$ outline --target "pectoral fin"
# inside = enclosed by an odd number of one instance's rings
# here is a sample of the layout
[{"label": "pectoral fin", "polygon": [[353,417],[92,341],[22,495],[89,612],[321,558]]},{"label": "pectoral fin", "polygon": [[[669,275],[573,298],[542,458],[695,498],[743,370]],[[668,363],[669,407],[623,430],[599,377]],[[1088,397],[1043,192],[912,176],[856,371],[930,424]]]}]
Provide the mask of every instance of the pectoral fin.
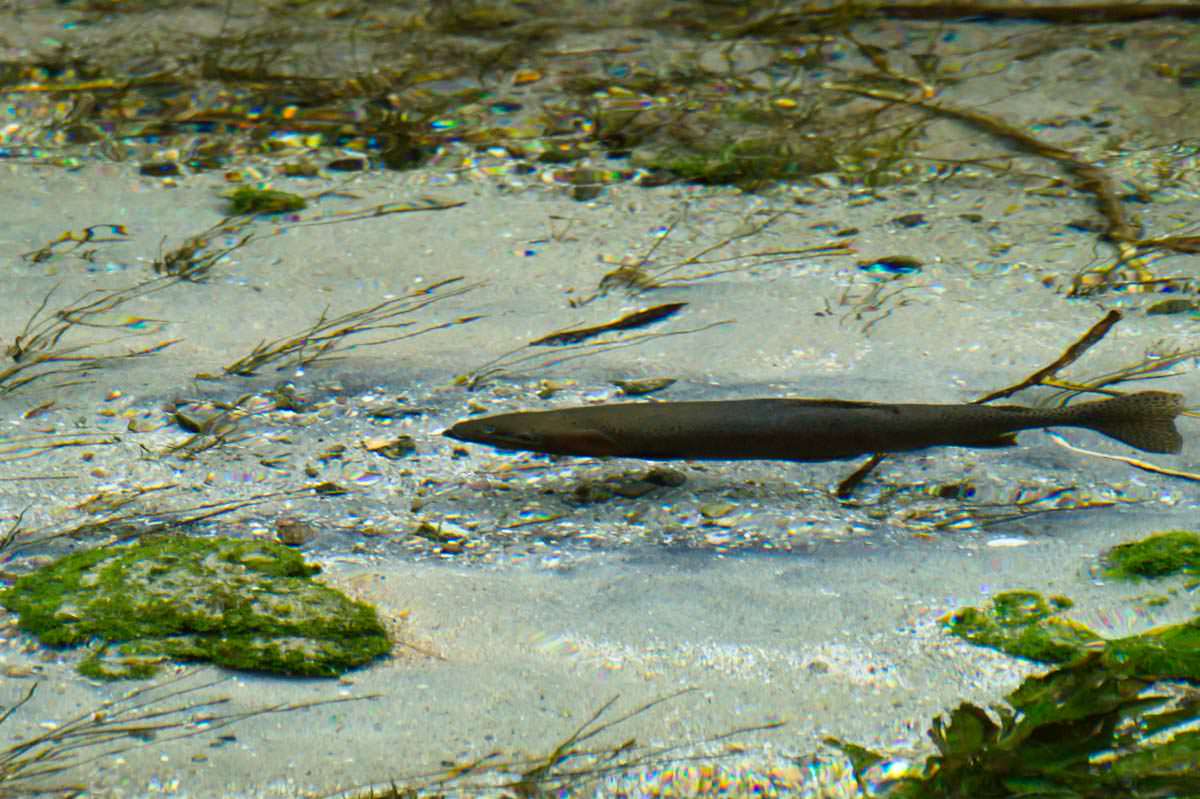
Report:
[{"label": "pectoral fin", "polygon": [[547,443],[553,448],[551,451],[569,454],[592,456],[621,456],[625,451],[616,440],[602,431],[594,429],[580,429],[555,434],[552,438],[548,438]]},{"label": "pectoral fin", "polygon": [[1017,434],[1014,432],[1008,432],[996,436],[992,438],[962,442],[958,444],[960,446],[978,448],[999,448],[1017,446]]}]

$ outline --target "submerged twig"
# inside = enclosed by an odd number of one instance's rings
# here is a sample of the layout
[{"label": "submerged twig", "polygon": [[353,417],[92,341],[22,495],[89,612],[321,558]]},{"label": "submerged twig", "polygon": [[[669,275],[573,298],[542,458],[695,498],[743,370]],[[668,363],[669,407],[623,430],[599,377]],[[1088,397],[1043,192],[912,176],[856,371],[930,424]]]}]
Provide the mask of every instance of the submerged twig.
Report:
[{"label": "submerged twig", "polygon": [[[847,241],[838,241],[807,247],[765,250],[722,257],[709,257],[737,242],[763,232],[781,218],[793,212],[780,211],[738,233],[728,236],[675,263],[658,267],[650,267],[654,254],[670,236],[682,220],[678,219],[671,222],[642,257],[624,259],[619,266],[602,277],[596,292],[585,299],[573,302],[576,306],[585,304],[603,295],[611,288],[624,287],[634,293],[642,293],[672,285],[681,285],[708,278],[742,271],[803,256],[822,257],[853,254],[854,250]],[[744,265],[680,273],[688,267],[713,265],[739,261]]]},{"label": "submerged twig", "polygon": [[74,345],[63,345],[63,338],[75,327],[110,329],[127,327],[128,323],[106,322],[104,317],[131,300],[143,297],[167,287],[169,280],[155,279],[114,291],[89,292],[75,302],[51,312],[45,313],[55,289],[49,291],[4,353],[12,363],[0,369],[0,394],[8,393],[37,380],[57,375],[76,375],[116,361],[151,355],[177,343],[180,339],[170,339],[151,346],[116,355],[91,354],[97,348],[121,340],[146,334],[131,333],[100,341],[92,341]]},{"label": "submerged twig", "polygon": [[874,453],[851,473],[840,481],[835,490],[836,499],[843,500],[850,498],[855,490],[874,470],[888,455],[885,453]]},{"label": "submerged twig", "polygon": [[1114,325],[1122,319],[1122,313],[1115,309],[1108,312],[1105,317],[1094,325],[1082,336],[1068,347],[1061,355],[1048,365],[1036,371],[1021,381],[1007,388],[990,393],[981,398],[974,400],[972,404],[982,404],[1009,397],[1027,388],[1039,385],[1046,385],[1048,379],[1055,377],[1061,370],[1071,365],[1105,337]]},{"label": "submerged twig", "polygon": [[1124,252],[1132,249],[1132,243],[1138,239],[1137,228],[1126,216],[1115,181],[1100,167],[1086,160],[1070,150],[1049,144],[1024,130],[996,117],[977,110],[934,101],[928,96],[907,94],[887,89],[846,83],[828,82],[822,87],[828,90],[859,95],[873,99],[913,106],[932,114],[958,120],[1017,146],[1022,150],[1057,162],[1080,179],[1080,189],[1093,195],[1107,224],[1105,235]]},{"label": "submerged twig", "polygon": [[[1053,361],[1012,386],[992,392],[976,400],[971,404],[982,404],[1009,397],[1025,389],[1036,386],[1062,386],[1054,379],[1058,372],[1072,364],[1103,339],[1122,316],[1120,311],[1112,310],[1068,347]],[[848,499],[854,491],[886,457],[887,453],[876,453],[839,483],[834,494],[840,500]],[[1127,375],[1112,382],[1130,379]],[[1094,388],[1080,387],[1080,390],[1097,390]]]},{"label": "submerged twig", "polygon": [[[1122,266],[1134,267],[1141,281],[1151,277],[1143,262],[1159,250],[1190,253],[1200,250],[1200,238],[1192,236],[1141,238],[1138,224],[1126,213],[1117,182],[1103,167],[1068,149],[1050,144],[1017,126],[980,111],[933,100],[932,88],[916,95],[883,88],[839,82],[826,82],[823,88],[882,101],[912,106],[929,113],[963,122],[1032,154],[1055,161],[1077,178],[1079,189],[1092,195],[1105,222],[1104,236],[1117,248],[1117,257],[1102,267],[1088,269],[1074,276],[1071,295],[1079,296],[1096,291],[1098,281],[1105,281]],[[1089,276],[1098,276],[1096,280],[1089,280]]]},{"label": "submerged twig", "polygon": [[[217,686],[228,678],[212,680],[189,686],[185,682],[195,676],[196,672],[186,671],[180,675],[129,691],[118,699],[106,701],[45,731],[17,741],[0,750],[0,797],[55,793],[71,794],[85,790],[88,786],[48,786],[41,782],[50,777],[57,777],[84,764],[144,746],[147,739],[153,736],[157,744],[203,735],[251,718],[346,702],[378,698],[372,695],[275,704],[249,710],[216,710],[231,701],[229,697],[185,699],[189,695]],[[8,721],[34,698],[38,684],[34,683],[14,705],[0,714],[0,724]]]},{"label": "submerged twig", "polygon": [[[558,352],[567,353],[543,360],[544,355],[542,351],[525,352],[532,345],[524,345],[488,362],[471,372],[457,376],[454,381],[473,390],[490,380],[503,375],[510,376],[530,371],[549,368],[570,361],[621,348],[638,345],[657,338],[698,333],[723,325],[732,324],[734,320],[723,320],[695,328],[662,332],[646,332],[623,338],[589,342],[564,346]],[[529,363],[537,361],[536,365],[525,367]]]},{"label": "submerged twig", "polygon": [[98,494],[74,508],[93,517],[81,522],[74,522],[48,530],[34,531],[14,530],[0,538],[0,551],[11,555],[33,546],[39,546],[49,541],[65,538],[77,539],[96,534],[105,534],[115,540],[124,540],[187,526],[277,499],[307,495],[320,496],[321,485],[314,485],[253,495],[242,499],[221,500],[176,508],[137,509],[121,510],[148,494],[176,490],[179,486],[172,484],[160,484],[146,487],[136,487],[108,495]]},{"label": "submerged twig", "polygon": [[119,436],[98,433],[90,434],[34,434],[19,436],[0,436],[0,462],[9,462],[33,458],[61,448],[78,447],[95,447],[116,444],[122,440]]},{"label": "submerged twig", "polygon": [[440,288],[461,281],[462,276],[442,280],[430,286],[367,308],[356,310],[331,319],[323,313],[318,321],[300,334],[258,344],[251,353],[224,367],[225,374],[251,376],[267,364],[286,360],[299,369],[329,359],[337,354],[356,347],[376,346],[479,320],[480,316],[468,316],[401,334],[353,344],[346,341],[350,336],[383,330],[396,330],[412,326],[415,322],[395,322],[395,318],[416,312],[436,302],[463,294],[475,288],[475,284],[461,286],[451,291],[434,295]]},{"label": "submerged twig", "polygon": [[[601,779],[608,775],[661,764],[700,760],[711,762],[719,758],[711,756],[671,757],[684,745],[650,746],[639,744],[635,738],[627,738],[609,746],[584,746],[587,742],[664,703],[675,700],[695,690],[687,688],[649,701],[608,721],[603,718],[615,707],[619,697],[614,697],[603,703],[563,739],[543,755],[506,758],[499,752],[492,752],[468,762],[454,765],[438,772],[415,775],[382,787],[366,788],[336,795],[342,799],[403,799],[436,791],[470,792],[475,790],[500,791],[507,795],[522,797],[569,795],[586,782]],[[773,730],[784,726],[784,722],[776,721],[738,727],[696,742],[709,745],[745,734]]]},{"label": "submerged twig", "polygon": [[608,332],[634,329],[668,319],[675,315],[688,304],[684,302],[675,302],[656,306],[625,315],[618,319],[604,324],[583,328],[578,328],[556,332],[530,342],[528,346],[557,346],[580,343]]},{"label": "submerged twig", "polygon": [[1052,431],[1045,431],[1055,443],[1073,452],[1123,463],[1145,471],[1200,483],[1200,474],[1159,466],[1143,460],[1126,456],[1099,452],[1079,447],[1071,444],[1063,437]]}]

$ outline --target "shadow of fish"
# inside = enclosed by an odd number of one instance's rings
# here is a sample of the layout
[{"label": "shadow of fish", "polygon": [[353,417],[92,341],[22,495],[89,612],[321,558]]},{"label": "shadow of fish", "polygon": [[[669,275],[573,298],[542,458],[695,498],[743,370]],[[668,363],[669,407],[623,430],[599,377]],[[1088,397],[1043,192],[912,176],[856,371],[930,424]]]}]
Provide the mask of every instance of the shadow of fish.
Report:
[{"label": "shadow of fish", "polygon": [[1087,428],[1146,452],[1176,453],[1183,444],[1173,419],[1185,409],[1181,394],[1149,391],[1052,409],[964,404],[891,404],[824,399],[778,398],[713,401],[620,403],[502,414],[460,421],[442,433],[452,439],[504,449],[577,456],[612,456],[651,459],[827,461],[852,458],[866,454],[903,452],[939,446],[996,447],[1015,446],[1017,431],[1048,427]]}]

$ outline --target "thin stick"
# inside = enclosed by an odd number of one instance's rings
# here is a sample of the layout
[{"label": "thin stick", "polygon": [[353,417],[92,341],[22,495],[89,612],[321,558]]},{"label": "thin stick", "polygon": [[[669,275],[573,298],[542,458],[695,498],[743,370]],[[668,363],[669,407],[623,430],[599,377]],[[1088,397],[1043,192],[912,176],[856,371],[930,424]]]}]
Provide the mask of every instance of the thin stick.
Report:
[{"label": "thin stick", "polygon": [[1058,434],[1051,431],[1045,431],[1055,443],[1073,452],[1120,462],[1145,471],[1200,483],[1200,474],[1159,466],[1143,460],[1126,456],[1098,452],[1082,448],[1071,444]]},{"label": "thin stick", "polygon": [[835,491],[836,498],[840,500],[850,499],[854,491],[879,464],[887,457],[886,453],[874,453],[861,465],[839,483]]},{"label": "thin stick", "polygon": [[1048,379],[1053,377],[1060,371],[1073,363],[1104,338],[1115,324],[1122,319],[1121,311],[1113,309],[1050,364],[1036,371],[1021,381],[1007,388],[990,393],[979,399],[974,400],[972,404],[982,404],[1009,397],[1027,388],[1037,385],[1044,385]]},{"label": "thin stick", "polygon": [[[1036,371],[1021,381],[1007,388],[993,392],[973,401],[972,404],[983,404],[1011,396],[1027,388],[1039,385],[1054,385],[1053,378],[1061,370],[1072,364],[1103,339],[1115,324],[1121,320],[1122,314],[1117,310],[1112,310],[1047,366]],[[886,453],[876,453],[840,482],[835,491],[835,496],[840,500],[848,500],[854,491],[886,457]]]},{"label": "thin stick", "polygon": [[1135,244],[1139,237],[1136,228],[1125,215],[1116,183],[1103,169],[1089,162],[1070,150],[1052,145],[1009,123],[976,110],[933,101],[924,96],[913,96],[885,89],[833,82],[826,82],[822,88],[885,101],[915,106],[928,113],[958,120],[1015,145],[1028,152],[1056,161],[1080,180],[1079,188],[1093,195],[1107,223],[1105,235],[1117,245],[1123,258],[1129,257],[1136,249]]}]

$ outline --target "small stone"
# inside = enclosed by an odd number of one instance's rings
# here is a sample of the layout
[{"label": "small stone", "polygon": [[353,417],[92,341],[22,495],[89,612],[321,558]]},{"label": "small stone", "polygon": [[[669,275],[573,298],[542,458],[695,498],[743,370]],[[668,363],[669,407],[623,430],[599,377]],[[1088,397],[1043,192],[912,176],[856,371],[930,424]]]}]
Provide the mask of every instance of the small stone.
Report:
[{"label": "small stone", "polygon": [[281,517],[275,521],[275,533],[277,540],[288,546],[299,547],[309,542],[317,537],[318,531],[314,526],[300,519],[293,517]]},{"label": "small stone", "polygon": [[716,519],[727,515],[736,509],[737,506],[731,503],[706,503],[699,508],[700,515],[707,519]]}]

